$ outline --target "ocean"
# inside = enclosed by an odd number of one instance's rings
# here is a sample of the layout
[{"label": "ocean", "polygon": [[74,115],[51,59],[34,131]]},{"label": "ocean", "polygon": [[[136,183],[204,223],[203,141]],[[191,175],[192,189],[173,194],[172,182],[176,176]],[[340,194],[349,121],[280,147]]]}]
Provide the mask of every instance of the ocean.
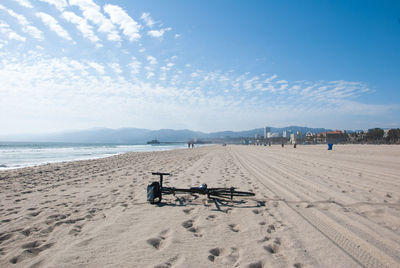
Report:
[{"label": "ocean", "polygon": [[139,152],[160,151],[187,148],[187,144],[147,145],[110,144],[66,143],[56,143],[40,142],[36,143],[22,142],[0,142],[0,170],[19,168],[57,162],[81,160],[94,159],[130,152]]}]

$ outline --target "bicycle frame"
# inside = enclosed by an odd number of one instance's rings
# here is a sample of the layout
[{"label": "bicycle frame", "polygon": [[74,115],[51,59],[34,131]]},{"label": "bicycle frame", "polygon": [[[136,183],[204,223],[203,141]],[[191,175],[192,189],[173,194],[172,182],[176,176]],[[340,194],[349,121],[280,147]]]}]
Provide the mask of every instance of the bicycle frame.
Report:
[{"label": "bicycle frame", "polygon": [[[200,194],[207,195],[208,198],[214,198],[212,197],[221,198],[229,198],[233,201],[233,196],[254,196],[255,194],[251,192],[246,192],[236,191],[235,187],[225,188],[208,188],[206,183],[199,187],[193,187],[186,189],[182,188],[168,187],[163,187],[163,176],[168,176],[172,174],[168,173],[152,172],[152,176],[153,175],[161,176],[159,182],[153,182],[147,186],[147,201],[153,204],[156,203],[160,203],[162,199],[162,194],[171,194],[175,195],[177,193],[185,193]],[[156,201],[154,200],[159,199]]]}]

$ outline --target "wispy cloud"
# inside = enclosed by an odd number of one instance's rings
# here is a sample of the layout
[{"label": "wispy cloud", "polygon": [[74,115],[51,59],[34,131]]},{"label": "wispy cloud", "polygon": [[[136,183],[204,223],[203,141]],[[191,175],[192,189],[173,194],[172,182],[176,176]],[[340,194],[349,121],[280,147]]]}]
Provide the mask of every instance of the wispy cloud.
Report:
[{"label": "wispy cloud", "polygon": [[116,5],[114,5],[108,4],[104,6],[104,10],[110,17],[111,21],[115,24],[119,25],[119,27],[122,31],[124,35],[128,37],[128,39],[132,42],[140,38],[139,29],[140,31],[141,26],[135,21],[120,7]]},{"label": "wispy cloud", "polygon": [[269,83],[278,77],[275,73],[274,75],[273,75],[270,77],[266,79],[265,79],[264,83]]},{"label": "wispy cloud", "polygon": [[93,23],[98,26],[98,31],[107,34],[107,39],[111,41],[121,41],[121,37],[120,37],[116,28],[114,24],[101,13],[100,7],[91,0],[69,0],[69,4],[74,6],[78,6],[82,13],[85,18]]},{"label": "wispy cloud", "polygon": [[150,55],[147,57],[147,59],[149,63],[149,64],[154,65],[158,63],[157,59],[154,57]]},{"label": "wispy cloud", "polygon": [[54,32],[59,36],[67,40],[72,40],[72,39],[66,30],[61,27],[58,22],[55,18],[47,14],[42,12],[38,12],[37,14],[36,12],[36,16],[41,19],[43,23],[47,26]]},{"label": "wispy cloud", "polygon": [[13,0],[16,2],[20,5],[24,7],[30,8],[34,8],[33,7],[29,0]]},{"label": "wispy cloud", "polygon": [[115,63],[110,63],[109,65],[112,70],[117,74],[121,74],[123,72],[119,63],[113,62]]},{"label": "wispy cloud", "polygon": [[166,34],[164,33],[173,29],[170,27],[166,28],[164,28],[157,30],[151,30],[147,32],[147,34],[153,37],[160,38],[164,36],[162,35]]},{"label": "wispy cloud", "polygon": [[141,64],[142,64],[136,57],[132,57],[131,60],[131,61],[128,65],[129,69],[130,68],[132,76],[133,75],[135,75],[139,73],[141,68]]},{"label": "wispy cloud", "polygon": [[4,34],[9,40],[13,40],[25,42],[26,38],[22,36],[11,30],[10,26],[5,22],[1,21],[0,22],[0,33]]},{"label": "wispy cloud", "polygon": [[150,71],[146,73],[146,78],[149,79],[155,76],[155,73]]},{"label": "wispy cloud", "polygon": [[26,18],[26,17],[13,11],[13,10],[7,8],[0,4],[0,10],[4,10],[5,11],[11,16],[17,19],[18,23],[22,26],[22,30],[26,33],[39,40],[42,40],[43,38],[43,32],[41,31],[30,23]]},{"label": "wispy cloud", "polygon": [[105,73],[104,66],[103,66],[100,64],[96,62],[90,61],[92,62],[88,62],[88,65],[94,69],[101,74],[104,74]]},{"label": "wispy cloud", "polygon": [[[126,120],[138,119],[142,127],[173,127],[173,122],[190,122],[186,127],[227,128],[232,124],[239,125],[243,128],[263,122],[282,124],[294,122],[303,123],[304,118],[312,117],[322,121],[334,114],[338,118],[361,115],[382,115],[395,108],[389,106],[364,104],[357,101],[357,96],[367,93],[368,88],[363,83],[344,81],[296,81],[284,83],[272,82],[266,83],[262,75],[241,74],[219,71],[208,72],[203,70],[185,71],[167,60],[163,70],[156,68],[152,71],[142,72],[142,62],[134,56],[126,65],[116,62],[109,64],[88,60],[79,60],[66,57],[54,58],[37,52],[31,55],[27,54],[4,57],[0,64],[0,80],[2,84],[0,91],[0,114],[15,105],[23,105],[24,109],[17,112],[22,122],[29,112],[34,111],[47,118],[52,114],[57,114],[57,120],[76,114],[85,114],[88,120],[119,126]],[[154,114],[154,107],[157,107],[157,120],[148,125],[148,114]],[[127,68],[134,77],[121,75],[123,68]],[[233,83],[239,83],[235,90],[230,90]],[[144,57],[145,62],[150,62],[152,58]],[[272,90],[262,90],[269,85]],[[141,73],[146,80],[140,78]]]},{"label": "wispy cloud", "polygon": [[64,10],[68,5],[67,1],[65,0],[39,0],[39,1],[47,3],[54,6],[60,11],[64,11]]},{"label": "wispy cloud", "polygon": [[93,31],[93,27],[89,25],[86,20],[72,12],[63,12],[62,14],[62,18],[71,23],[75,24],[77,28],[85,38],[89,39],[91,42],[96,43],[100,46],[102,44],[98,44],[99,40],[99,39]]},{"label": "wispy cloud", "polygon": [[142,13],[141,18],[145,23],[147,26],[151,28],[155,23],[153,19],[151,17],[149,13]]}]

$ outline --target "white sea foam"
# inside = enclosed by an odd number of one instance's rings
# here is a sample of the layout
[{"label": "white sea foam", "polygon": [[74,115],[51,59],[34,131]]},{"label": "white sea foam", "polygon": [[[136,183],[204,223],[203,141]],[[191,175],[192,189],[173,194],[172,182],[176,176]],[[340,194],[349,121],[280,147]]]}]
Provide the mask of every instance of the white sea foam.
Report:
[{"label": "white sea foam", "polygon": [[50,163],[69,161],[83,160],[100,158],[129,152],[165,151],[166,150],[187,148],[187,145],[183,144],[174,144],[151,146],[153,145],[124,145],[102,144],[78,144],[56,143],[11,143],[0,143],[0,170],[11,169],[38,165]]}]

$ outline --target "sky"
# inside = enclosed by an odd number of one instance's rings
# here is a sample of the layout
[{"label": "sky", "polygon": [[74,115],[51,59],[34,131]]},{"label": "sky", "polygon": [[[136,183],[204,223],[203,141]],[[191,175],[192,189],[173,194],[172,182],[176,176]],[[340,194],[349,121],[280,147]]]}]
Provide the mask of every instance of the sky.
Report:
[{"label": "sky", "polygon": [[130,127],[154,129],[190,129],[200,131],[245,130],[266,126],[281,127],[293,125],[337,129],[366,129],[375,127],[392,128],[400,126],[400,1],[278,1],[212,0],[208,1],[158,0],[125,1],[119,0],[1,0],[0,5],[0,134],[42,133],[98,127],[117,128]]}]

